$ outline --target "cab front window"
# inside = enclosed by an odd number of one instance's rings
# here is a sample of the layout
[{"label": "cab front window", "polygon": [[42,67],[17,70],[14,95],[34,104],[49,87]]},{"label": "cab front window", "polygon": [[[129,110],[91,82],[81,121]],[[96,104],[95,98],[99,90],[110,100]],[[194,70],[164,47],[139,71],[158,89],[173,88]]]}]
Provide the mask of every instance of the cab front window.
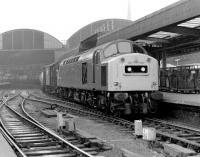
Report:
[{"label": "cab front window", "polygon": [[116,44],[113,44],[111,45],[105,49],[104,54],[105,57],[109,57],[113,55],[117,54],[117,49]]},{"label": "cab front window", "polygon": [[128,42],[120,42],[119,41],[118,46],[119,53],[131,53],[131,44]]}]

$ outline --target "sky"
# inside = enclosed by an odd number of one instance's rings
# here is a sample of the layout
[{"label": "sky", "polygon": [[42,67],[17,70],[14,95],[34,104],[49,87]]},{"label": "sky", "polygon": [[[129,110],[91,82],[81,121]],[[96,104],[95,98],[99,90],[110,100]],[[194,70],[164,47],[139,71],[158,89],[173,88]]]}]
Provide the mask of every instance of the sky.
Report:
[{"label": "sky", "polygon": [[[77,31],[86,25],[99,20],[113,18],[127,19],[128,11],[128,0],[0,0],[1,7],[0,12],[1,17],[0,22],[0,33],[11,30],[16,29],[23,29],[21,28],[34,29],[39,30],[50,34],[60,40],[66,40]],[[156,11],[178,1],[179,0],[129,0],[131,5],[131,20],[134,21],[140,18]]]}]

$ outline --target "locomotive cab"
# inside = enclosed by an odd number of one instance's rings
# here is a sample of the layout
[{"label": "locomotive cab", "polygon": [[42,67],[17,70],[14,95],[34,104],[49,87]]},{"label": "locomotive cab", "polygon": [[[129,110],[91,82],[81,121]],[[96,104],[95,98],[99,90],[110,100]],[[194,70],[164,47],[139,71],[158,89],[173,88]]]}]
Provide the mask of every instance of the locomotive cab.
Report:
[{"label": "locomotive cab", "polygon": [[[124,40],[119,40],[117,41],[112,43],[108,45],[104,48],[100,58],[101,62],[102,73],[101,74],[101,80],[104,80],[104,85],[106,85],[108,91],[151,91],[158,90],[158,64],[157,60],[152,57],[148,55],[145,49],[130,41]],[[105,70],[102,69],[104,68]]]}]

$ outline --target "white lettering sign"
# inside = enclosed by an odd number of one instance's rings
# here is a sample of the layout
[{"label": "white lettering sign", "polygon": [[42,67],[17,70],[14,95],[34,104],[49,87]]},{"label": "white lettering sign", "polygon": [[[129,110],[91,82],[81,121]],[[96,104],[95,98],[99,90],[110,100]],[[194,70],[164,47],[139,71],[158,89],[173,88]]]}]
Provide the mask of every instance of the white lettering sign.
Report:
[{"label": "white lettering sign", "polygon": [[94,30],[94,34],[96,34],[100,32],[104,33],[107,32],[114,30],[114,23],[112,19],[111,21],[107,21],[107,22],[98,27]]}]

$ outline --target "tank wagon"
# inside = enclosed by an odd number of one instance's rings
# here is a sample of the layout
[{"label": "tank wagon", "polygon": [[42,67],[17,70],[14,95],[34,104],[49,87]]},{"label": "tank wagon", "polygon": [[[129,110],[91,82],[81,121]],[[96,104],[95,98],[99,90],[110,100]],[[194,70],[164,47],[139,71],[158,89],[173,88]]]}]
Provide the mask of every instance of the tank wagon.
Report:
[{"label": "tank wagon", "polygon": [[145,114],[154,111],[155,107],[151,99],[158,90],[158,61],[154,58],[148,55],[145,49],[133,42],[128,40],[116,40],[99,46],[86,51],[80,54],[77,54],[64,59],[60,62],[44,67],[42,74],[42,83],[44,91],[51,93],[55,93],[62,97],[75,100],[95,108],[108,111],[116,115],[127,114]]}]

